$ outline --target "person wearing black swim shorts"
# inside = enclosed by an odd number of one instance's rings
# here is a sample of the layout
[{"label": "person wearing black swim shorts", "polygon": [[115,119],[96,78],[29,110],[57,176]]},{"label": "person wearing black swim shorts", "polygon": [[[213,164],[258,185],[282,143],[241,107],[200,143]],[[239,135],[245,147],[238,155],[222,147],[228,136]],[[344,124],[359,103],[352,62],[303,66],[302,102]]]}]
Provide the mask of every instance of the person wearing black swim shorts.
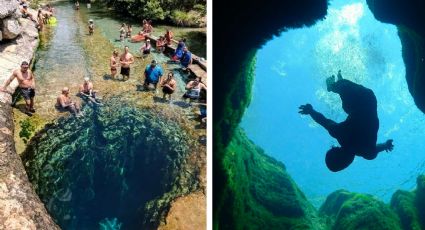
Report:
[{"label": "person wearing black swim shorts", "polygon": [[132,54],[130,53],[129,52],[129,47],[125,45],[124,52],[120,57],[121,70],[120,73],[123,77],[123,79],[124,81],[129,79],[130,75],[130,65],[134,63],[134,58]]},{"label": "person wearing black swim shorts", "polygon": [[34,113],[35,111],[34,107],[35,87],[35,77],[33,73],[29,70],[29,63],[25,61],[23,61],[21,65],[21,68],[13,71],[12,75],[7,79],[3,85],[4,86],[0,86],[0,91],[1,91],[5,92],[10,83],[16,78],[18,82],[21,93],[26,103],[26,112],[29,113]]}]

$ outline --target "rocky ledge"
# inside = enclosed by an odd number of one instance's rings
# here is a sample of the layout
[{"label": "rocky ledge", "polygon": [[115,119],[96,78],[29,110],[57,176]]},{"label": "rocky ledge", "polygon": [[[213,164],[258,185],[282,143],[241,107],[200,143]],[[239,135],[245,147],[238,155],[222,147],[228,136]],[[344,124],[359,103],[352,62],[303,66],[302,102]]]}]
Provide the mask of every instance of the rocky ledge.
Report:
[{"label": "rocky ledge", "polygon": [[[14,128],[11,104],[11,94],[0,92],[0,229],[59,229],[47,212],[43,204],[32,188],[25,171],[20,158],[16,153],[13,136]],[[14,0],[0,0],[0,85],[11,75],[12,70],[18,68],[20,64],[23,60],[30,61],[38,44],[38,32],[33,22],[27,19],[21,18],[18,3]],[[18,86],[16,81],[9,86],[9,91],[13,91]],[[31,13],[35,14],[35,10],[31,10]]]}]

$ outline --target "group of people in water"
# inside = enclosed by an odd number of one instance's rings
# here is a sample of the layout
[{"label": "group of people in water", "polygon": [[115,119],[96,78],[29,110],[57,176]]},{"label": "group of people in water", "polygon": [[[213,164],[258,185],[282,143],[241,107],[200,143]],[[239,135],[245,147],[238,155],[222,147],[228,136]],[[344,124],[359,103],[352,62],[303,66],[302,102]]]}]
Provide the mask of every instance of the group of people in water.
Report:
[{"label": "group of people in water", "polygon": [[[163,77],[164,73],[162,67],[158,64],[156,60],[152,60],[150,64],[145,67],[144,74],[145,79],[143,85],[145,89],[149,89],[153,88],[156,92],[158,85],[162,88],[163,95],[163,99],[167,98],[171,100],[171,95],[175,92],[177,84],[173,72],[169,72],[166,77]],[[118,68],[120,68],[120,75],[122,76],[122,80],[128,80],[130,77],[130,67],[134,62],[134,57],[129,51],[129,47],[125,45],[124,51],[120,56],[118,50],[114,50],[110,59],[110,63],[111,79],[117,79],[118,75]],[[187,83],[186,88],[187,92],[183,96],[183,98],[196,99],[200,99],[202,90],[207,90],[207,88],[200,77],[199,77]]]},{"label": "group of people in water", "polygon": [[[143,85],[146,90],[153,89],[157,92],[158,85],[162,90],[162,96],[163,100],[171,100],[177,88],[177,83],[173,72],[168,72],[165,77],[162,67],[158,64],[156,60],[152,60],[146,67],[143,74],[145,79]],[[29,62],[23,61],[19,69],[13,71],[12,75],[0,87],[0,91],[6,91],[6,89],[14,79],[17,79],[19,86],[18,85],[19,94],[25,99],[25,113],[29,115],[35,112],[34,106],[35,88],[35,77],[29,68]],[[114,50],[110,59],[110,63],[111,79],[118,79],[118,68],[120,68],[120,74],[124,82],[130,78],[131,66],[135,61],[134,57],[129,51],[129,47],[125,46],[122,54],[119,54],[118,50]],[[63,87],[60,94],[57,98],[55,108],[61,111],[68,111],[78,117],[82,115],[80,102],[73,100],[70,96],[70,91],[69,87]],[[186,91],[182,97],[184,99],[200,99],[203,91],[207,90],[206,85],[199,76],[186,84]],[[78,95],[87,101],[98,105],[101,104],[96,95],[93,84],[88,77],[85,77],[83,82],[79,87]],[[183,68],[187,68],[191,62],[191,54],[188,50],[185,43],[186,39],[180,40],[174,53],[172,54],[171,61],[178,61],[182,64]],[[146,37],[153,31],[151,21],[143,20],[143,29],[138,35],[144,35],[145,44],[140,48],[140,52],[145,55],[150,53],[151,48],[150,39]],[[165,34],[159,38],[156,44],[158,51],[162,53],[166,46],[172,45],[173,33],[168,29]],[[48,12],[47,17],[42,9],[39,10],[39,19],[42,24],[45,24],[47,18],[53,16],[53,8],[47,5]],[[131,37],[131,25],[126,26],[124,23],[120,30],[120,37],[124,36],[128,38]],[[89,34],[93,34],[94,30],[94,22],[90,19],[88,28]],[[76,2],[75,6],[77,10],[80,4]],[[23,10],[28,7],[23,3]]]}]

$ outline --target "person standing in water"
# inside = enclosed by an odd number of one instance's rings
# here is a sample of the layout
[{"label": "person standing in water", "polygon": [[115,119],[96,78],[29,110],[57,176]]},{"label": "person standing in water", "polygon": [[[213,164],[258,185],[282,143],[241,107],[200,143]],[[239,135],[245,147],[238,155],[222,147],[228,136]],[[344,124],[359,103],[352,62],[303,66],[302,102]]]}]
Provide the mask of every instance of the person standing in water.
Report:
[{"label": "person standing in water", "polygon": [[114,50],[111,57],[110,58],[110,63],[111,77],[112,79],[116,79],[115,78],[117,74],[117,69],[119,66],[119,62],[117,60],[119,54],[117,50]]},{"label": "person standing in water", "polygon": [[130,75],[130,65],[134,63],[134,58],[132,54],[130,53],[129,52],[129,47],[125,45],[124,52],[120,57],[121,72],[120,72],[123,77],[123,79],[124,81],[129,79]]},{"label": "person standing in water", "polygon": [[93,35],[94,31],[94,23],[92,19],[91,20],[90,18],[88,27],[89,31],[89,35]]},{"label": "person standing in water", "polygon": [[311,104],[301,105],[299,113],[305,115],[310,115],[314,121],[325,128],[332,137],[336,138],[341,147],[333,147],[326,153],[325,161],[328,169],[334,172],[340,171],[348,167],[353,161],[355,156],[360,156],[368,160],[372,160],[376,158],[379,152],[393,150],[393,140],[390,139],[385,142],[380,144],[376,144],[377,140],[377,134],[379,127],[379,120],[377,114],[377,100],[372,90],[343,78],[339,70],[337,82],[333,75],[326,80],[327,88],[328,92],[332,92],[337,93],[341,97],[343,110],[349,115],[344,122],[338,123],[325,117],[324,115],[314,110]]},{"label": "person standing in water", "polygon": [[27,114],[31,113],[35,113],[34,105],[35,89],[35,77],[33,73],[29,69],[29,63],[25,61],[24,60],[21,64],[21,68],[13,71],[12,75],[10,76],[0,88],[0,91],[6,92],[6,89],[12,81],[16,78],[18,82],[19,86],[18,86],[21,94],[24,98],[26,105],[26,112]]},{"label": "person standing in water", "polygon": [[125,23],[123,23],[119,31],[120,35],[120,41],[124,41],[124,40],[126,36],[126,32],[125,27],[126,27]]},{"label": "person standing in water", "polygon": [[166,95],[170,96],[169,97],[169,100],[171,100],[171,97],[174,92],[176,88],[176,82],[174,78],[174,74],[173,72],[169,72],[167,76],[167,78],[161,80],[160,86],[162,87],[163,97],[164,101],[166,99]]}]

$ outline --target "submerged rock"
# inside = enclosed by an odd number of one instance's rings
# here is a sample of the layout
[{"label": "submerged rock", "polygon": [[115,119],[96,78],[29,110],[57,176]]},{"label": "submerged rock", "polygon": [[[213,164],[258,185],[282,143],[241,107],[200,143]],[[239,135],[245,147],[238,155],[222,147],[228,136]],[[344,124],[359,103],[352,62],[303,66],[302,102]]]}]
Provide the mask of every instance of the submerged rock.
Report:
[{"label": "submerged rock", "polygon": [[393,194],[391,201],[391,206],[395,211],[399,217],[400,218],[403,229],[409,230],[420,230],[421,228],[416,207],[415,206],[415,194],[410,192],[399,190]]},{"label": "submerged rock", "polygon": [[238,129],[228,148],[226,156],[223,160],[228,181],[223,200],[216,200],[215,202],[220,205],[219,215],[220,221],[220,228],[227,229],[324,229],[325,227],[317,215],[316,211],[296,185],[286,171],[283,164],[266,155],[263,150],[253,144],[245,135],[242,130]]},{"label": "submerged rock", "polygon": [[353,193],[343,190],[339,190],[330,195],[320,209],[322,215],[327,215],[336,220],[332,225],[332,229],[357,230],[361,229],[374,230],[372,229],[381,230],[387,229],[389,230],[402,229],[400,223],[399,219],[395,212],[386,204],[369,195]]}]

